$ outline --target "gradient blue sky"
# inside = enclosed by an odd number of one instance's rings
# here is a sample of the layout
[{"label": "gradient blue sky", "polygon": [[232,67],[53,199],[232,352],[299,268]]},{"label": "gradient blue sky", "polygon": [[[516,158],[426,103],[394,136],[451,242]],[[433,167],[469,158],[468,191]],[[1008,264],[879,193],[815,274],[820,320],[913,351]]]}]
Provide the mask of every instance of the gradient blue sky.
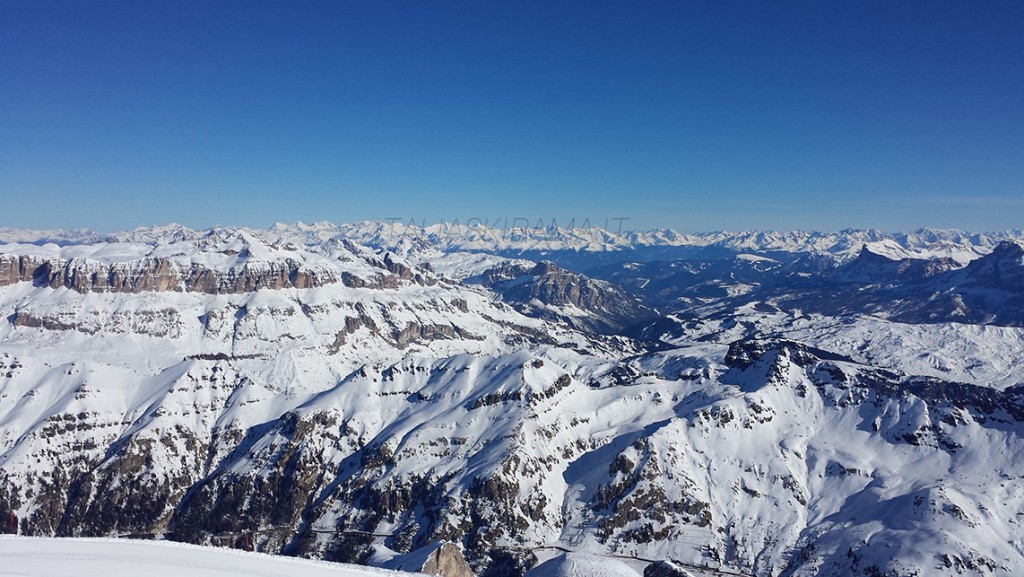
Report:
[{"label": "gradient blue sky", "polygon": [[444,1],[208,2],[2,0],[0,9],[0,227],[86,227],[106,231],[158,224],[267,226],[275,222],[399,218],[431,221],[473,218],[585,219],[628,218],[633,228],[670,227],[685,231],[760,229],[916,228],[925,226],[988,230],[1024,227],[1024,1],[908,1],[448,2]]}]

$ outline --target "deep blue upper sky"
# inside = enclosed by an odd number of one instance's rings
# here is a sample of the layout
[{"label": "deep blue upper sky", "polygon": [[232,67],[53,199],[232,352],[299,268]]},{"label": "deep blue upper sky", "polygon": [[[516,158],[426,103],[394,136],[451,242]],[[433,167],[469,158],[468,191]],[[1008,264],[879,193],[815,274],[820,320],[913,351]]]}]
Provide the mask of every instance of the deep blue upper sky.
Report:
[{"label": "deep blue upper sky", "polygon": [[87,227],[107,231],[157,224],[266,226],[274,222],[399,218],[428,221],[475,218],[584,219],[629,218],[630,228],[670,227],[683,230],[879,228],[898,231],[926,226],[986,230],[1024,228],[1024,1],[888,1],[454,2],[441,1],[207,2],[2,0],[0,12],[0,227]]}]

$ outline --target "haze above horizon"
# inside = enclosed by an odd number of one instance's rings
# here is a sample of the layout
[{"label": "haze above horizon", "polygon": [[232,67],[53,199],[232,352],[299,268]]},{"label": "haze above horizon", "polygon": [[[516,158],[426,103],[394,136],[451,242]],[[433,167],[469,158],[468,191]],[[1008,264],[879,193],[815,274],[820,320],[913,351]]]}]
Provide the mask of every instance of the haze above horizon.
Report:
[{"label": "haze above horizon", "polygon": [[1024,7],[1020,2],[800,2],[630,3],[312,2],[293,5],[266,2],[90,3],[8,1],[0,4],[0,193],[5,208],[0,226],[41,229],[86,228],[108,232],[173,222],[200,229],[218,224],[265,227],[275,222],[387,220],[427,222],[480,219],[628,221],[630,229],[670,228],[681,231],[875,228],[894,231],[931,227],[983,231],[1019,229],[1024,216]]}]

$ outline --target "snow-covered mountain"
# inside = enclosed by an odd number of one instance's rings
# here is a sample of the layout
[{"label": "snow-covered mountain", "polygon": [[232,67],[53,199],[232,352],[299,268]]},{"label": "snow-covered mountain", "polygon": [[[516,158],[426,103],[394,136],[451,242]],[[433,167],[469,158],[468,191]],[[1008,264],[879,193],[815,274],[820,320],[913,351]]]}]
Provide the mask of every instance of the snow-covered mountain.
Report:
[{"label": "snow-covered mountain", "polygon": [[843,262],[857,257],[863,247],[894,260],[905,258],[950,258],[962,264],[988,253],[1002,241],[1024,241],[1024,231],[1016,230],[991,233],[968,233],[956,230],[923,229],[908,233],[888,233],[876,230],[845,230],[837,232],[769,231],[718,232],[689,234],[668,230],[632,231],[609,230],[608,223],[582,222],[560,227],[555,223],[536,223],[500,221],[489,226],[476,222],[461,224],[457,222],[422,225],[398,222],[366,222],[338,227],[338,233],[366,245],[400,252],[405,254],[430,248],[444,252],[480,252],[538,260],[548,259],[569,268],[582,269],[625,260],[644,261],[686,259],[715,259],[743,254],[762,254],[775,255],[828,254]]},{"label": "snow-covered mountain", "polygon": [[[752,234],[715,237],[737,253],[692,252],[692,258],[654,262],[636,258],[641,242],[600,252],[605,264],[589,273],[511,256],[503,246],[445,244],[422,234],[382,240],[388,223],[337,226],[322,224],[192,231],[179,225],[114,234],[0,231],[0,360],[0,531],[32,535],[151,537],[401,568],[450,541],[478,575],[576,575],[598,566],[617,575],[1013,575],[1024,565],[1024,330],[1016,320],[1023,251],[1004,236],[931,231],[875,238],[847,252],[839,249],[876,233]],[[648,234],[649,246],[684,247],[683,234]],[[963,315],[942,307],[959,297]]]},{"label": "snow-covered mountain", "polygon": [[[540,260],[545,256],[561,265],[573,254],[589,266],[632,259],[638,261],[714,258],[744,254],[828,254],[843,262],[856,258],[865,246],[872,252],[893,260],[949,257],[962,265],[985,254],[1004,241],[1024,242],[1024,230],[972,233],[956,230],[928,229],[899,233],[851,229],[836,232],[762,231],[683,233],[668,229],[650,230],[618,230],[615,223],[588,221],[562,223],[541,221],[533,224],[517,219],[501,219],[492,223],[454,221],[429,225],[391,220],[338,225],[327,222],[279,224],[255,232],[272,244],[315,245],[336,238],[344,238],[358,244],[406,255],[432,250],[444,253],[483,253]],[[111,234],[98,233],[84,229],[33,231],[0,227],[0,243],[17,243],[70,245],[101,243],[107,241],[154,243],[197,238],[204,234],[234,230],[223,226],[204,233],[174,224]]]}]

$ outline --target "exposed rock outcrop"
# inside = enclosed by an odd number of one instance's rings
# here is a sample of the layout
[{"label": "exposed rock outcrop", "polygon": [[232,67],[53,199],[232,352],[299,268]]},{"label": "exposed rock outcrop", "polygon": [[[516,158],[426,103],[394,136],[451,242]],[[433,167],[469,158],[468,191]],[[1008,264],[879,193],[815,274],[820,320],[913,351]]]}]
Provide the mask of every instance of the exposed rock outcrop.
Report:
[{"label": "exposed rock outcrop", "polygon": [[391,569],[443,577],[475,577],[473,572],[463,556],[459,546],[449,541],[437,542],[405,555],[397,557],[383,564],[383,567]]},{"label": "exposed rock outcrop", "polygon": [[658,561],[647,566],[644,570],[643,577],[693,577],[691,573],[687,571],[675,564],[668,561]]},{"label": "exposed rock outcrop", "polygon": [[169,259],[155,258],[106,264],[95,261],[75,259],[67,260],[48,259],[42,260],[32,256],[0,255],[0,287],[20,282],[31,282],[38,286],[47,286],[51,288],[67,288],[81,293],[94,292],[134,293],[175,291],[196,292],[211,294],[239,294],[261,289],[312,288],[338,282],[340,278],[333,271],[306,267],[297,261],[263,262],[256,265],[220,270],[196,263],[184,268]]}]

